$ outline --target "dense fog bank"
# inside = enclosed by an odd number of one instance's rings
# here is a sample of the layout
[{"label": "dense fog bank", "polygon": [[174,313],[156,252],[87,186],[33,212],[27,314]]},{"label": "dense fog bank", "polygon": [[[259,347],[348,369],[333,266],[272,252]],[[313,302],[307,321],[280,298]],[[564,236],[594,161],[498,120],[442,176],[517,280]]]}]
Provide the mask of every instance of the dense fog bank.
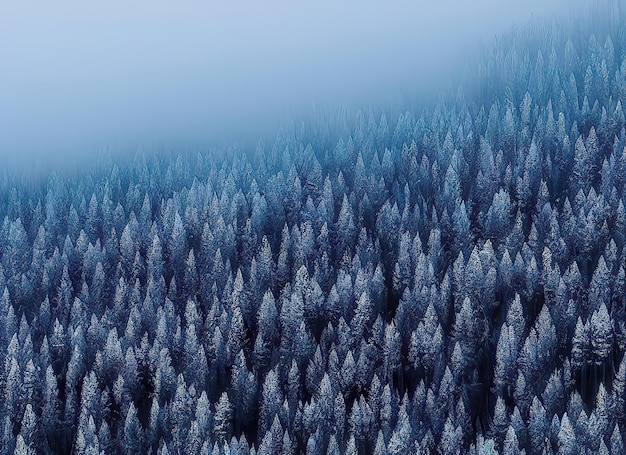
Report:
[{"label": "dense fog bank", "polygon": [[167,1],[133,3],[113,1],[95,5],[63,0],[53,3],[31,0],[3,4],[0,10],[0,157],[22,163],[38,160],[58,167],[110,147],[131,154],[140,146],[206,147],[227,140],[253,140],[268,133],[272,138],[278,125],[290,114],[296,115],[317,105],[374,105],[410,95],[418,100],[440,90],[451,73],[462,69],[468,52],[475,52],[482,41],[489,44],[495,35],[509,29],[513,23],[522,24],[533,14],[540,17],[563,14],[583,1],[521,2],[486,0],[469,3],[449,0],[427,4],[420,2],[332,2],[296,3],[279,0],[259,4],[250,1],[218,2],[183,1],[174,8]]}]

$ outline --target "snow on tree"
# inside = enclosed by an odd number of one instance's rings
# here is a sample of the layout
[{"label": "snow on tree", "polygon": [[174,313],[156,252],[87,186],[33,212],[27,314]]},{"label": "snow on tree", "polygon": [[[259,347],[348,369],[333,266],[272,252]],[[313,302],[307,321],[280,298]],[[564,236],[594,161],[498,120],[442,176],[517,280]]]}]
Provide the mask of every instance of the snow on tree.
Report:
[{"label": "snow on tree", "polygon": [[95,163],[93,171],[32,181],[7,172],[0,181],[0,405],[0,446],[8,453],[316,453],[608,453],[623,453],[626,327],[624,322],[626,147],[624,34],[619,30],[625,14],[612,5],[595,8],[572,27],[554,23],[523,27],[504,35],[460,77],[460,85],[420,113],[391,106],[385,108],[324,110],[282,126],[275,138],[248,151],[247,145],[231,145],[217,152],[141,154],[136,160]]}]

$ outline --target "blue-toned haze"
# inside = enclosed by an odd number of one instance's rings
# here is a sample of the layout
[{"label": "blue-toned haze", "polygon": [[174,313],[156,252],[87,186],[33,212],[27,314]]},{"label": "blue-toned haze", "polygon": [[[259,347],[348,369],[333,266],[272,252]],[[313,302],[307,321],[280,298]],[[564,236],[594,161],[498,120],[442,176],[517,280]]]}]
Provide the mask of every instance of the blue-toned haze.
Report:
[{"label": "blue-toned haze", "polygon": [[350,1],[293,2],[274,0],[267,2],[237,1],[233,2],[199,1],[170,2],[156,1],[86,3],[69,1],[51,2],[29,1],[2,3],[0,9],[0,155],[4,158],[66,159],[89,154],[106,146],[131,151],[138,146],[162,145],[180,147],[204,145],[217,140],[254,137],[273,128],[288,113],[308,109],[317,104],[376,103],[393,97],[430,94],[438,90],[454,69],[461,69],[466,52],[535,14],[542,17],[562,13],[574,4],[565,0],[516,2],[503,0],[416,2]]}]

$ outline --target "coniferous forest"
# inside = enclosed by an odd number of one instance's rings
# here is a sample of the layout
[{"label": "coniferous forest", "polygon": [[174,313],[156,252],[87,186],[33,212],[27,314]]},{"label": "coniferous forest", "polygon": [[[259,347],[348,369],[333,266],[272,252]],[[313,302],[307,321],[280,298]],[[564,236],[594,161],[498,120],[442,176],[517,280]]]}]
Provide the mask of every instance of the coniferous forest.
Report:
[{"label": "coniferous forest", "polygon": [[234,145],[215,152],[142,154],[133,159],[97,165],[77,175],[52,174],[38,181],[5,174],[0,186],[0,446],[2,454],[331,454],[624,454],[626,424],[626,40],[626,15],[614,2],[604,10],[593,11],[567,22],[532,22],[498,38],[455,85],[423,110],[335,109],[286,123],[273,138],[247,150]]}]

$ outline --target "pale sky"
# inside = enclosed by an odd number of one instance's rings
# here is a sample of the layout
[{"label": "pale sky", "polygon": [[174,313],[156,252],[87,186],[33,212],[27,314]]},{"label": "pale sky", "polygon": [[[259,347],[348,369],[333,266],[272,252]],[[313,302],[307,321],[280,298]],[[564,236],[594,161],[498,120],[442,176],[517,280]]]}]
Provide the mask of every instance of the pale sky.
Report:
[{"label": "pale sky", "polygon": [[256,1],[218,1],[108,0],[104,2],[19,0],[0,2],[0,158],[53,158],[60,161],[107,146],[135,148],[140,145],[169,144],[203,144],[240,135],[257,134],[273,126],[286,113],[308,108],[314,103],[372,103],[401,92],[427,90],[433,82],[449,77],[455,62],[515,24],[522,25],[532,16],[547,17],[574,8],[572,0],[536,1],[489,0],[387,1],[380,0]]}]

